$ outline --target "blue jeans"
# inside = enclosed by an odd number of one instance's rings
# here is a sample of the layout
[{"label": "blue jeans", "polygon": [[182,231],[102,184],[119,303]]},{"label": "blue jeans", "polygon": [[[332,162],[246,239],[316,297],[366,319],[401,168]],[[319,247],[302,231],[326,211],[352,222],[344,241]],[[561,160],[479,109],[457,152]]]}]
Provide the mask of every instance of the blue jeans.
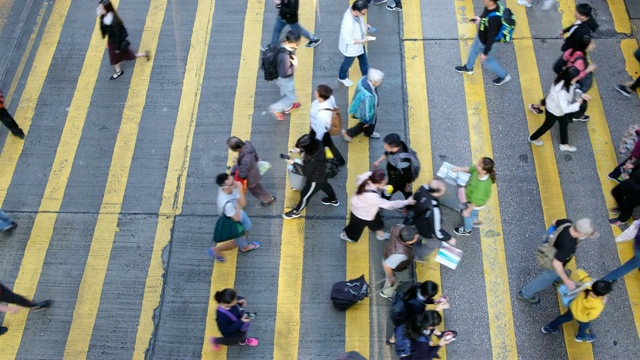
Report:
[{"label": "blue jeans", "polygon": [[[563,324],[572,320],[574,320],[571,310],[567,310],[565,313],[559,316],[546,326],[553,330],[558,331]],[[589,321],[585,323],[577,321],[579,325],[578,330],[577,337],[583,337],[587,336],[587,330],[589,330],[590,325]]]},{"label": "blue jeans", "polygon": [[0,232],[4,231],[12,225],[14,224],[14,221],[10,218],[8,217],[4,211],[0,210]]},{"label": "blue jeans", "polygon": [[[348,78],[348,71],[354,62],[356,57],[349,57],[345,56],[343,61],[340,67],[339,74],[339,80],[343,80]],[[362,76],[366,76],[368,72],[369,68],[366,51],[362,54],[357,56]]]},{"label": "blue jeans", "polygon": [[234,240],[237,246],[240,248],[247,246],[247,241],[248,233],[251,229],[252,227],[252,223],[250,219],[244,210],[241,211],[241,216],[240,223],[242,224],[246,231],[245,236],[242,236]]},{"label": "blue jeans", "polygon": [[560,278],[554,269],[544,269],[540,274],[526,284],[521,290],[523,296],[530,299],[535,297],[538,292],[552,286],[554,282],[560,280]]},{"label": "blue jeans", "polygon": [[279,77],[276,82],[280,90],[280,95],[283,96],[277,103],[271,104],[269,108],[273,112],[283,112],[287,109],[291,108],[297,97],[295,90],[294,76],[286,78]]},{"label": "blue jeans", "polygon": [[612,271],[603,278],[603,280],[611,281],[616,280],[622,277],[628,273],[640,267],[640,246],[634,246],[635,255],[630,259],[622,265]]},{"label": "blue jeans", "polygon": [[[497,43],[494,43],[484,62],[487,67],[499,77],[503,78],[507,76],[507,72],[502,68],[493,55],[493,53],[496,47]],[[485,45],[480,42],[480,41],[477,35],[470,48],[467,62],[464,66],[471,71],[478,55],[484,51]]]},{"label": "blue jeans", "polygon": [[289,25],[290,29],[298,32],[304,37],[311,41],[312,40],[317,40],[316,36],[305,29],[298,23],[293,24],[288,24],[279,16],[277,16],[274,27],[273,32],[271,44],[274,45],[278,44],[280,39],[280,35],[283,29],[288,25]]},{"label": "blue jeans", "polygon": [[464,217],[463,215],[464,227],[465,231],[471,231],[473,227],[473,223],[478,221],[478,214],[479,210],[473,209],[475,210],[472,210],[469,217]]}]

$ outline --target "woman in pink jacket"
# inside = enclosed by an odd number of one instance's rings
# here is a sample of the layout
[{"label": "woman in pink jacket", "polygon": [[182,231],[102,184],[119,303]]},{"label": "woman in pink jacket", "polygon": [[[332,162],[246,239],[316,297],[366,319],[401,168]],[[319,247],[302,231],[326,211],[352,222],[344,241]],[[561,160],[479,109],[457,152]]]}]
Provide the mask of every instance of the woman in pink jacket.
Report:
[{"label": "woman in pink jacket", "polygon": [[364,173],[358,176],[357,182],[358,188],[355,194],[351,198],[350,212],[351,211],[349,224],[345,227],[339,237],[348,242],[357,242],[366,227],[375,232],[377,240],[383,241],[389,239],[389,233],[384,232],[384,223],[379,213],[379,208],[390,209],[396,209],[415,204],[415,200],[411,197],[405,200],[397,200],[393,201],[387,200],[382,197],[382,193],[383,189],[387,183],[387,179],[384,170],[377,169],[372,172]]}]

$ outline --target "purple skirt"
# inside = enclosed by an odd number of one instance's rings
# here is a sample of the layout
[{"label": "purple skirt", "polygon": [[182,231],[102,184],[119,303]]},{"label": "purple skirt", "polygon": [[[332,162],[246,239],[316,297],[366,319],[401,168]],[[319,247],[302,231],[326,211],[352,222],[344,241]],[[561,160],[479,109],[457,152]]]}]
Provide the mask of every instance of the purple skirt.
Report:
[{"label": "purple skirt", "polygon": [[131,61],[136,59],[136,54],[129,47],[125,50],[118,53],[116,53],[114,48],[113,48],[111,44],[108,44],[108,49],[110,61],[110,63],[112,66],[117,64],[123,61],[127,60]]}]

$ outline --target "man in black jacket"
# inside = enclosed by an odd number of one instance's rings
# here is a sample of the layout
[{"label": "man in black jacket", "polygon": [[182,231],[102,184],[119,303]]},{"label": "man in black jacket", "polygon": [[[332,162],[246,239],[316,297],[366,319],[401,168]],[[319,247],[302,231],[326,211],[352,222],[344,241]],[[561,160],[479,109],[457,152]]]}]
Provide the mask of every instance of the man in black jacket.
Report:
[{"label": "man in black jacket", "polygon": [[502,23],[501,15],[493,15],[501,9],[498,4],[498,0],[483,0],[485,7],[481,16],[476,16],[470,21],[479,25],[479,31],[470,48],[468,59],[465,65],[455,67],[455,70],[460,73],[473,74],[473,66],[479,54],[481,61],[491,70],[498,76],[492,81],[496,85],[501,85],[511,80],[510,76],[500,65],[492,54],[493,46],[499,33]]},{"label": "man in black jacket", "polygon": [[566,36],[565,42],[560,49],[564,52],[569,49],[574,49],[582,43],[585,36],[591,37],[593,32],[597,30],[599,26],[596,21],[592,17],[592,9],[590,5],[582,3],[577,5],[575,13],[576,22],[572,25],[562,30],[561,36]]},{"label": "man in black jacket", "polygon": [[275,22],[271,44],[272,45],[277,45],[279,41],[281,33],[285,26],[289,25],[290,29],[295,31],[310,41],[306,45],[307,48],[313,48],[321,43],[321,39],[304,28],[298,23],[298,16],[299,0],[274,0],[276,7],[279,11],[278,15]]}]

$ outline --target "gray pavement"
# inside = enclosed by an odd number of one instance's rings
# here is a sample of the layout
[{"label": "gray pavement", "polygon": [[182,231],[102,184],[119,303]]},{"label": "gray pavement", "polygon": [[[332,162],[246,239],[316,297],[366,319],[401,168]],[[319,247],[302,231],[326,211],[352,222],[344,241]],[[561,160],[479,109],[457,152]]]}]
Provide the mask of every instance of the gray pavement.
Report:
[{"label": "gray pavement", "polygon": [[[209,296],[212,262],[206,255],[216,217],[215,174],[224,171],[228,155],[224,142],[230,133],[241,50],[246,1],[217,0],[215,6],[211,38],[188,171],[182,213],[177,216],[165,257],[164,289],[147,355],[150,359],[195,359],[201,356]],[[146,278],[153,244],[197,2],[169,0],[159,39],[122,208],[87,357],[93,359],[126,359],[132,356]],[[108,81],[112,69],[104,56],[82,135],[35,295],[36,299],[53,298],[57,304],[45,312],[29,314],[17,359],[62,359],[79,288],[103,195],[134,63],[126,63],[124,78]],[[552,290],[542,293],[542,304],[533,307],[515,299],[516,290],[537,273],[533,252],[545,228],[532,152],[524,137],[528,136],[513,45],[498,45],[497,57],[514,79],[500,88],[490,83],[494,75],[484,71],[486,98],[494,157],[498,167],[498,189],[518,355],[522,359],[567,359],[563,336],[541,335],[539,328],[558,314],[558,303]],[[12,287],[44,192],[95,21],[95,2],[73,0],[20,158],[5,201],[0,206],[21,224],[13,234],[0,234],[0,281]],[[278,94],[274,86],[265,82],[258,72],[251,139],[263,157],[274,164],[263,183],[279,200],[265,209],[250,197],[247,209],[263,247],[256,252],[238,257],[235,288],[250,300],[259,316],[250,333],[261,340],[258,349],[229,348],[228,359],[272,359],[277,300],[285,166],[276,155],[287,151],[288,122],[277,122],[262,113]],[[346,220],[346,169],[331,181],[342,204],[338,208],[321,206],[317,195],[306,211],[299,345],[299,359],[333,359],[345,348],[345,315],[332,309],[328,295],[331,284],[345,278],[345,244],[337,237]],[[452,69],[461,62],[454,1],[422,1],[422,18],[434,171],[445,161],[462,165],[471,163],[463,77]],[[578,252],[578,265],[598,277],[620,264],[610,227],[587,128],[581,123],[570,125],[570,138],[580,151],[570,154],[555,152],[567,214],[575,219],[585,216],[593,217],[602,235],[598,241],[585,243]],[[465,254],[458,270],[441,269],[443,291],[454,305],[445,314],[445,328],[458,330],[460,339],[446,348],[448,359],[492,359],[491,338],[484,277],[480,239],[476,234],[458,241]],[[372,4],[367,22],[378,28],[377,40],[369,46],[370,65],[386,73],[381,87],[378,132],[408,134],[401,15]],[[596,77],[605,111],[608,124],[615,147],[621,134],[637,115],[640,102],[620,96],[612,87],[628,78],[619,43],[626,35],[616,34],[606,2],[592,0],[601,27],[592,61],[599,65]],[[624,281],[620,281],[602,317],[591,324],[598,337],[593,346],[594,359],[630,359],[640,352],[640,343]],[[343,110],[349,102],[347,89],[335,81],[340,59],[337,33],[347,2],[320,1],[316,18],[316,34],[324,40],[314,51],[313,85],[328,83]],[[8,90],[42,6],[42,1],[15,1],[7,27],[0,34],[0,87]],[[551,64],[559,54],[560,14],[533,8],[528,14],[543,91],[547,90],[552,79]],[[371,298],[371,359],[396,358],[383,342],[393,329],[387,318],[390,302],[376,295]],[[140,41],[150,0],[121,2],[119,9],[135,47]],[[9,110],[15,112],[52,5],[45,6],[44,21],[15,94]],[[370,282],[383,276],[379,263],[384,243],[370,241]],[[261,43],[270,39],[276,9],[266,0]],[[461,221],[456,212],[445,211],[445,225],[449,230]],[[369,152],[371,162],[382,152],[382,143],[372,139]],[[385,212],[387,227],[401,221],[398,212]],[[337,138],[338,148],[346,155],[348,146]],[[0,144],[4,144],[7,128],[0,128]],[[480,0],[473,2],[479,14]],[[557,128],[551,131],[557,143]]]}]

